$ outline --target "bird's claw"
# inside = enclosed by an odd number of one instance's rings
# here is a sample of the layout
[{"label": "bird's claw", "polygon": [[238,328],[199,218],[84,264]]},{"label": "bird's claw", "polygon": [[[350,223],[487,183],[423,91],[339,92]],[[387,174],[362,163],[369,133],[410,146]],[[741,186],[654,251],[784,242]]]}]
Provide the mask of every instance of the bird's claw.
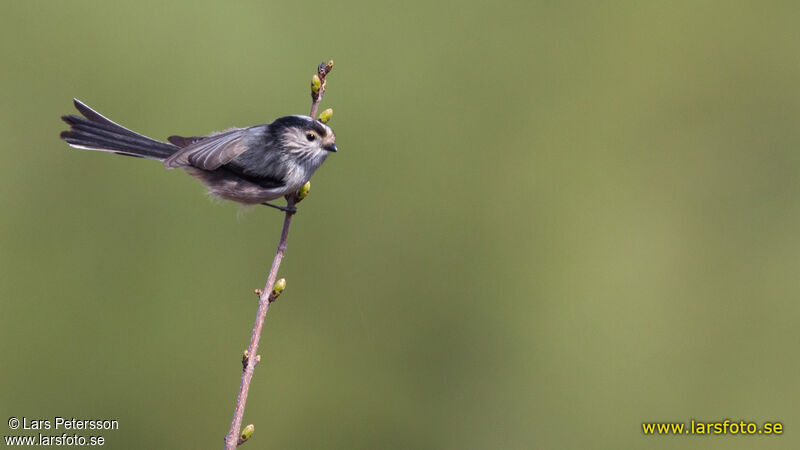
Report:
[{"label": "bird's claw", "polygon": [[281,206],[272,204],[267,202],[263,202],[262,205],[265,205],[282,211],[287,213],[294,214],[297,212],[297,208],[294,206]]}]

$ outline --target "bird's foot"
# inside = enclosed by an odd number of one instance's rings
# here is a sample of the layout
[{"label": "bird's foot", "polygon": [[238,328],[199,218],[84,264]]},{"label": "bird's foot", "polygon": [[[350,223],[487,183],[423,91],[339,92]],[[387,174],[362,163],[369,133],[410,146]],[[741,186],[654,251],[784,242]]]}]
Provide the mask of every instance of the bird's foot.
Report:
[{"label": "bird's foot", "polygon": [[294,206],[281,206],[272,204],[267,202],[263,202],[262,205],[265,205],[282,211],[287,213],[294,214],[297,212],[297,208]]}]

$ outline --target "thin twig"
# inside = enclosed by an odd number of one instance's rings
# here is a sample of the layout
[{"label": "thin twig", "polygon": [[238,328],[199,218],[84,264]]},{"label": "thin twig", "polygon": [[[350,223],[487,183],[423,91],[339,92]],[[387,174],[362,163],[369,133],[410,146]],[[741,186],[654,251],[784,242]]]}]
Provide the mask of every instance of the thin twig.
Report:
[{"label": "thin twig", "polygon": [[[317,110],[325,91],[327,74],[333,69],[333,61],[323,62],[318,65],[317,73],[312,81],[312,88],[311,93],[312,99],[312,103],[309,116],[313,119],[316,118]],[[320,85],[315,86],[317,82]]]},{"label": "thin twig", "polygon": [[[233,418],[230,429],[225,438],[225,450],[233,450],[246,441],[253,432],[253,426],[248,426],[242,435],[240,434],[246,402],[255,367],[260,361],[260,357],[257,352],[262,331],[270,303],[276,299],[285,284],[285,280],[276,288],[276,280],[278,271],[286,249],[289,228],[292,217],[296,211],[295,206],[308,193],[309,183],[305,184],[301,190],[287,197],[287,207],[280,239],[274,259],[264,289],[255,291],[259,296],[259,306],[248,349],[244,353],[242,362],[243,370]],[[312,96],[312,103],[310,116],[314,118],[325,89],[327,75],[333,67],[333,61],[321,63],[317,69],[317,73],[312,80],[311,92]],[[330,110],[326,118],[322,120],[330,119]]]},{"label": "thin twig", "polygon": [[[270,303],[274,300],[272,294],[278,271],[286,249],[289,228],[294,212],[286,211],[280,239],[264,289],[260,292],[258,310],[248,349],[245,355],[244,366],[239,391],[237,397],[234,415],[230,430],[225,439],[225,450],[232,450],[237,447],[239,439],[239,431],[242,425],[245,407],[250,385],[257,362],[257,352],[262,330]],[[287,207],[294,207],[297,201],[296,196],[292,195],[287,198]]]}]

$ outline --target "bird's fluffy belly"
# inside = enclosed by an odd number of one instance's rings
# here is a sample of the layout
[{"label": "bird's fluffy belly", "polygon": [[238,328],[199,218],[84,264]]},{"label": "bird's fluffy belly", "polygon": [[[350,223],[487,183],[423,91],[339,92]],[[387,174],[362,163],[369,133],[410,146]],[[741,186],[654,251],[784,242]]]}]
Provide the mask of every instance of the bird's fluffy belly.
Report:
[{"label": "bird's fluffy belly", "polygon": [[216,171],[207,171],[190,167],[182,167],[188,174],[198,179],[209,188],[210,193],[222,199],[234,201],[245,204],[258,204],[275,199],[296,191],[299,187],[285,185],[267,188],[243,179]]}]

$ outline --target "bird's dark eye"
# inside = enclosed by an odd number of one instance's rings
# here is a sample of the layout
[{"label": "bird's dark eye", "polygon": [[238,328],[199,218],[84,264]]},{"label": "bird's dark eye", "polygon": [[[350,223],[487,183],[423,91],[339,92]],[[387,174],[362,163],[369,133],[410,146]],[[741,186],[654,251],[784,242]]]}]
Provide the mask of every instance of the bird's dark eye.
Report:
[{"label": "bird's dark eye", "polygon": [[310,132],[306,134],[306,137],[309,142],[311,142],[315,141],[316,137],[317,137],[316,134]]}]

